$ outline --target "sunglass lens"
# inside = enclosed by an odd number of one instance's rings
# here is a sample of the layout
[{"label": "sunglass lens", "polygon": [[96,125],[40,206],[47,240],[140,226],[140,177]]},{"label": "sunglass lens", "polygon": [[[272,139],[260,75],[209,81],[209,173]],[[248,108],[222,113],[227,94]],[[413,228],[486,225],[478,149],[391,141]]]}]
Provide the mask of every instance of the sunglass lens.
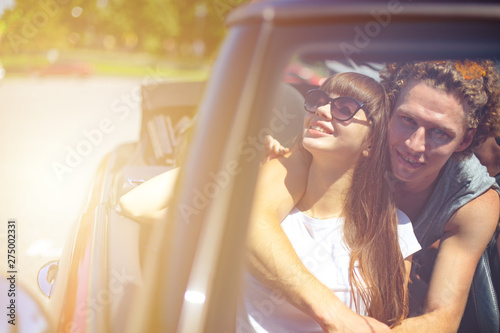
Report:
[{"label": "sunglass lens", "polygon": [[359,105],[352,99],[345,97],[340,97],[336,99],[335,99],[333,103],[332,104],[332,112],[334,117],[341,120],[346,120],[352,117],[353,114],[359,109]]},{"label": "sunglass lens", "polygon": [[319,90],[312,90],[307,93],[305,100],[305,104],[306,110],[313,112],[315,112],[316,111],[318,107],[328,104],[328,97],[323,91]]}]

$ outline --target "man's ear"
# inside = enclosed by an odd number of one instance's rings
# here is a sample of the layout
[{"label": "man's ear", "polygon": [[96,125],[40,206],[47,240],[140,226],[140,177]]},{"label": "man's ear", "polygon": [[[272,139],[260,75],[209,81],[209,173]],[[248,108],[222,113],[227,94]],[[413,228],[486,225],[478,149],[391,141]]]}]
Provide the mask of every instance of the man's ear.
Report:
[{"label": "man's ear", "polygon": [[470,128],[468,129],[467,129],[462,141],[457,147],[455,151],[456,152],[460,152],[468,148],[472,141],[477,130],[476,128]]}]

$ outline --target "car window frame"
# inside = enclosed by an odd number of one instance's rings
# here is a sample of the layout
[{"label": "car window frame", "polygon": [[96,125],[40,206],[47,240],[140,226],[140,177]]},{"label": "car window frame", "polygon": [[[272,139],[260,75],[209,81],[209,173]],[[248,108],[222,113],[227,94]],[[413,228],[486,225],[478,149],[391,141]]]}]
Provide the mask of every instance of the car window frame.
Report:
[{"label": "car window frame", "polygon": [[[228,160],[235,159],[235,144],[226,142],[254,135],[265,122],[266,105],[270,105],[285,67],[293,54],[315,48],[318,55],[344,57],[339,45],[352,37],[355,28],[366,24],[370,18],[370,8],[364,8],[364,15],[358,15],[354,21],[321,19],[317,22],[302,22],[294,26],[289,20],[280,21],[262,10],[260,20],[255,18],[233,22],[210,79],[199,111],[200,115],[193,136],[189,154],[177,185],[179,191],[173,203],[176,207],[192,204],[192,191],[210,182],[209,174],[197,175],[199,167],[216,172],[222,170]],[[226,193],[203,208],[191,226],[185,226],[181,216],[172,209],[166,219],[175,222],[162,225],[160,255],[156,259],[150,284],[156,288],[149,288],[143,296],[145,313],[141,322],[151,329],[188,331],[186,326],[177,327],[181,311],[187,311],[198,318],[188,317],[197,324],[188,329],[223,332],[234,325],[234,311],[239,283],[240,271],[235,268],[241,261],[253,187],[257,174],[258,160],[243,166]],[[431,12],[432,5],[425,6],[413,12],[413,6],[407,7],[401,14],[395,15],[390,25],[352,58],[356,61],[398,61],[473,57],[500,56],[500,36],[494,36],[490,31],[500,31],[500,14],[488,12],[482,8],[480,13],[470,13],[470,18],[464,11],[469,7],[456,4],[454,8],[461,8],[460,14],[455,17],[445,12]],[[191,310],[182,309],[185,289],[204,272],[210,275],[204,280],[206,300]],[[209,228],[213,220],[219,220],[218,254],[209,265],[196,257],[204,255],[199,249],[214,243]],[[239,122],[245,130],[225,139],[216,129],[229,132],[235,122]],[[183,273],[173,277],[168,273],[180,267]],[[220,147],[215,153],[208,153],[206,146]],[[307,45],[297,45],[299,41],[307,41]],[[182,258],[178,257],[179,252],[187,255]],[[336,31],[336,36],[329,35],[330,31]],[[253,116],[247,119],[250,109]],[[457,33],[467,30],[467,34]],[[237,120],[237,115],[245,120]]]}]

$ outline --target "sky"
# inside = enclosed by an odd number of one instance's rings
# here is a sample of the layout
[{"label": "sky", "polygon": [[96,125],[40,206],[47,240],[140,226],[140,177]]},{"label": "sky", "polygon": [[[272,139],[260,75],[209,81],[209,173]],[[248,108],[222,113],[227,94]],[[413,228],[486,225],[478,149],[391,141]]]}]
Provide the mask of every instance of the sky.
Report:
[{"label": "sky", "polygon": [[14,4],[14,0],[0,0],[0,15],[2,15],[5,9],[13,6]]}]

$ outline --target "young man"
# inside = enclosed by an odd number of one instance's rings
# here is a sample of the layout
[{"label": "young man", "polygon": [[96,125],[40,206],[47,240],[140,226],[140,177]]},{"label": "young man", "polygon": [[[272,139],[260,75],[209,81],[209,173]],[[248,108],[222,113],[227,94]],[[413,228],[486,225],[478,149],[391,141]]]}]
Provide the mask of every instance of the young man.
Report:
[{"label": "young man", "polygon": [[[438,61],[388,65],[382,78],[392,101],[392,113],[389,125],[389,148],[391,156],[394,182],[394,193],[398,207],[410,217],[423,249],[440,240],[439,250],[421,314],[405,320],[396,330],[410,332],[435,331],[439,332],[456,331],[463,313],[471,282],[478,260],[491,237],[498,222],[500,206],[498,194],[492,189],[494,180],[472,155],[472,150],[486,138],[500,132],[500,93],[498,73],[491,61],[467,61]],[[281,229],[280,222],[297,202],[306,188],[309,156],[297,148],[290,156],[270,161],[264,166],[259,180],[249,234],[249,267],[254,274],[271,287],[281,292],[296,306],[317,320],[325,332],[377,332],[390,331],[387,326],[370,318],[360,316],[346,308],[331,291],[314,278],[296,256],[294,250]]]}]

